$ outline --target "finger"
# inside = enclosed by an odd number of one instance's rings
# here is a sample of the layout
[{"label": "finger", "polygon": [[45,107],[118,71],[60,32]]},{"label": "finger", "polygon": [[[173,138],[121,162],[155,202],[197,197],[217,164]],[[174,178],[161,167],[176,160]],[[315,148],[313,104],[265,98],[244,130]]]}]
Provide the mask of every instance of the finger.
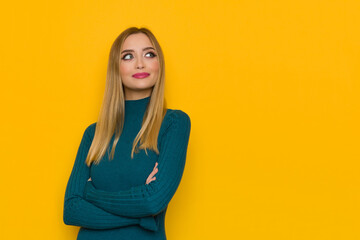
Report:
[{"label": "finger", "polygon": [[150,173],[148,177],[151,178],[158,172],[158,169],[157,168],[155,169]]},{"label": "finger", "polygon": [[151,178],[149,176],[146,181],[146,185],[147,184],[149,183]]},{"label": "finger", "polygon": [[151,179],[147,182],[149,183],[157,179],[155,178],[157,177],[155,177]]},{"label": "finger", "polygon": [[152,173],[151,173],[153,177],[158,171],[158,168],[157,168],[155,169],[154,169]]},{"label": "finger", "polygon": [[151,180],[153,176],[150,174],[147,179],[146,181],[148,184]]},{"label": "finger", "polygon": [[146,181],[146,184],[150,183],[152,181],[156,180],[156,177],[151,177],[149,176]]}]

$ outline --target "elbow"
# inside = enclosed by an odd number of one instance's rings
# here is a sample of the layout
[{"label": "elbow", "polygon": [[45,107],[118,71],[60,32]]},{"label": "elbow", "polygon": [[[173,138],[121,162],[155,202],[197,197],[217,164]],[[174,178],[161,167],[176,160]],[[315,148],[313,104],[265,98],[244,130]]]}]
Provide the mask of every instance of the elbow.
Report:
[{"label": "elbow", "polygon": [[131,209],[119,211],[114,212],[115,214],[130,217],[137,218],[141,218],[145,217],[158,215],[163,209],[163,208],[159,206],[158,202],[153,201],[151,202],[146,200],[147,202],[136,206],[134,209]]},{"label": "elbow", "polygon": [[148,213],[149,214],[154,215],[152,216],[157,215],[165,210],[170,202],[177,188],[174,188],[176,189],[169,193],[158,191],[157,192],[157,193],[153,195],[149,198],[147,199],[146,210]]},{"label": "elbow", "polygon": [[75,225],[75,224],[72,217],[73,212],[73,208],[72,210],[70,206],[71,203],[66,203],[64,204],[63,217],[63,221],[65,225]]},{"label": "elbow", "polygon": [[65,225],[73,225],[71,221],[71,219],[66,212],[64,212],[63,217],[63,221]]},{"label": "elbow", "polygon": [[70,218],[64,214],[63,219],[64,224],[67,225],[73,225]]},{"label": "elbow", "polygon": [[65,225],[72,225],[71,218],[69,215],[69,211],[65,205],[63,213],[63,221]]},{"label": "elbow", "polygon": [[158,215],[161,212],[167,208],[168,204],[168,202],[153,202],[148,205],[148,213],[154,216],[154,215]]}]

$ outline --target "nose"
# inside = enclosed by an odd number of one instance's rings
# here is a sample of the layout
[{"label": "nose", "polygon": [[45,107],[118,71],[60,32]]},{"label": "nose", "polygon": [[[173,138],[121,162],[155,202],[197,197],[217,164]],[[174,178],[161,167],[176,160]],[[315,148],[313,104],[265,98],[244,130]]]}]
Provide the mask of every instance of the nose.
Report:
[{"label": "nose", "polygon": [[137,69],[141,69],[144,68],[144,64],[142,59],[140,58],[139,57],[136,63],[136,67]]}]

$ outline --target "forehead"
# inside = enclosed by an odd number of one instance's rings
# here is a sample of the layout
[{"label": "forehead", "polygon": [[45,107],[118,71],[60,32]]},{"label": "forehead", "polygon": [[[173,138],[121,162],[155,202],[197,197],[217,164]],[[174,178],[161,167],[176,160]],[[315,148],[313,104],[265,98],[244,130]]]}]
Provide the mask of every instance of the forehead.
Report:
[{"label": "forehead", "polygon": [[146,34],[142,33],[136,33],[128,36],[125,40],[122,47],[122,51],[124,49],[134,49],[148,47],[153,46],[150,40]]}]

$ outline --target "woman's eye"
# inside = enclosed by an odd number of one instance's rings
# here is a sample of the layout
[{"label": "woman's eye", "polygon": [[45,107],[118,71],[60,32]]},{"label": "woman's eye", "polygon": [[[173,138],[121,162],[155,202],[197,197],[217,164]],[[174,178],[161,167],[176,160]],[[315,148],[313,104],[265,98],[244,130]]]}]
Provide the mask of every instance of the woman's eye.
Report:
[{"label": "woman's eye", "polygon": [[[130,58],[132,55],[131,54],[127,54],[122,57],[123,60],[128,60],[132,58]],[[129,56],[130,57],[128,57],[128,56]]]},{"label": "woman's eye", "polygon": [[[129,60],[133,58],[132,54],[126,54],[121,58],[124,60]],[[153,52],[149,52],[144,55],[151,57],[152,58],[156,56]]]},{"label": "woman's eye", "polygon": [[146,55],[150,54],[150,57],[155,57],[156,55],[152,52],[148,52]]}]

